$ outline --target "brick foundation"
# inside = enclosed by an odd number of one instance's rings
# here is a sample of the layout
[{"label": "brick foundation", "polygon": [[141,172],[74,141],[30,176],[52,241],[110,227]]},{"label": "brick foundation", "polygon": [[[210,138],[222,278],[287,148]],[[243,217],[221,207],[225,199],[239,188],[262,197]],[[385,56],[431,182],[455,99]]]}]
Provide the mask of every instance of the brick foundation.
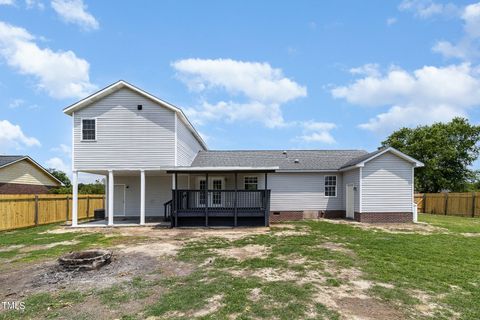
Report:
[{"label": "brick foundation", "polygon": [[48,193],[48,192],[51,187],[46,186],[42,185],[18,184],[10,183],[0,183],[0,194],[44,194]]},{"label": "brick foundation", "polygon": [[288,221],[296,221],[303,220],[303,211],[271,211],[269,217],[269,219],[270,223],[274,223]]},{"label": "brick foundation", "polygon": [[336,218],[345,218],[345,211],[341,210],[329,210],[327,211],[271,211],[269,217],[270,223],[274,223],[287,221],[291,221],[308,220],[322,218],[327,218],[331,219]]},{"label": "brick foundation", "polygon": [[369,213],[361,213],[355,212],[354,216],[356,221],[368,223],[410,223],[413,221],[413,217],[412,213],[408,212],[401,212]]}]

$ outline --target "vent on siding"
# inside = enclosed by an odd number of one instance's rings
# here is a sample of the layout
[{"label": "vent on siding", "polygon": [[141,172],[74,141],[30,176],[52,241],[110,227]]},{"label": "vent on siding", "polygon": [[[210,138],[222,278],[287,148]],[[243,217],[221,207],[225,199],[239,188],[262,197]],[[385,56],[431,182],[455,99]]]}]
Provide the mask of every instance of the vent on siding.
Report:
[{"label": "vent on siding", "polygon": [[143,105],[137,105],[137,110],[142,110],[143,109]]}]

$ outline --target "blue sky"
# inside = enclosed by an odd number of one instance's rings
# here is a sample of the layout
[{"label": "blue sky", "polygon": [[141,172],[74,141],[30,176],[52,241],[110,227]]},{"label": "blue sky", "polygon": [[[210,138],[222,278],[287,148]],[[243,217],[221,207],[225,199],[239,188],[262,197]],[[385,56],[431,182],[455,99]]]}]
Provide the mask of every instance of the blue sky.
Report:
[{"label": "blue sky", "polygon": [[444,2],[426,0],[366,1],[159,1],[0,0],[0,154],[28,154],[45,166],[70,171],[71,119],[62,113],[63,108],[96,90],[122,79],[184,109],[211,149],[359,149],[374,150],[387,135],[397,128],[448,120],[457,115],[468,117],[473,123],[478,123],[480,100],[480,3],[469,1]]}]

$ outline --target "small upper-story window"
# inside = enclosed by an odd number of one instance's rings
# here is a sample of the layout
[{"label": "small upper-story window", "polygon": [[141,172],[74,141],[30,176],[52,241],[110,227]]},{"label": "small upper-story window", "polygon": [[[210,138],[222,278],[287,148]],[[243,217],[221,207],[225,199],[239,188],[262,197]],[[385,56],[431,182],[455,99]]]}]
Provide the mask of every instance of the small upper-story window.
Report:
[{"label": "small upper-story window", "polygon": [[325,176],[325,196],[328,197],[336,197],[337,178],[336,176]]},{"label": "small upper-story window", "polygon": [[82,119],[82,140],[87,141],[95,141],[96,139],[96,119]]},{"label": "small upper-story window", "polygon": [[247,176],[249,177],[244,177],[244,189],[247,190],[257,190],[258,188],[258,178],[255,176]]}]

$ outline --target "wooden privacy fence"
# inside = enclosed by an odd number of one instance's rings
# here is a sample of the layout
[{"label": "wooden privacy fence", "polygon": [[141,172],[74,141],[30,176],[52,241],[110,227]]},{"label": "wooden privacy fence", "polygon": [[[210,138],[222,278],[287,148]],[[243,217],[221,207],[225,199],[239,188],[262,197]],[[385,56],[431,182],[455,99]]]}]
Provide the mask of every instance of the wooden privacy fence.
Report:
[{"label": "wooden privacy fence", "polygon": [[[72,214],[72,195],[58,195],[42,194],[40,195],[0,195],[0,230],[7,230],[64,221],[70,221]],[[89,218],[94,216],[94,210],[104,208],[105,199],[103,195],[78,195],[78,218],[81,219]]]},{"label": "wooden privacy fence", "polygon": [[463,216],[472,217],[480,217],[480,192],[466,192],[464,193],[433,193],[415,194],[415,201],[418,207],[418,212],[441,215]]}]

